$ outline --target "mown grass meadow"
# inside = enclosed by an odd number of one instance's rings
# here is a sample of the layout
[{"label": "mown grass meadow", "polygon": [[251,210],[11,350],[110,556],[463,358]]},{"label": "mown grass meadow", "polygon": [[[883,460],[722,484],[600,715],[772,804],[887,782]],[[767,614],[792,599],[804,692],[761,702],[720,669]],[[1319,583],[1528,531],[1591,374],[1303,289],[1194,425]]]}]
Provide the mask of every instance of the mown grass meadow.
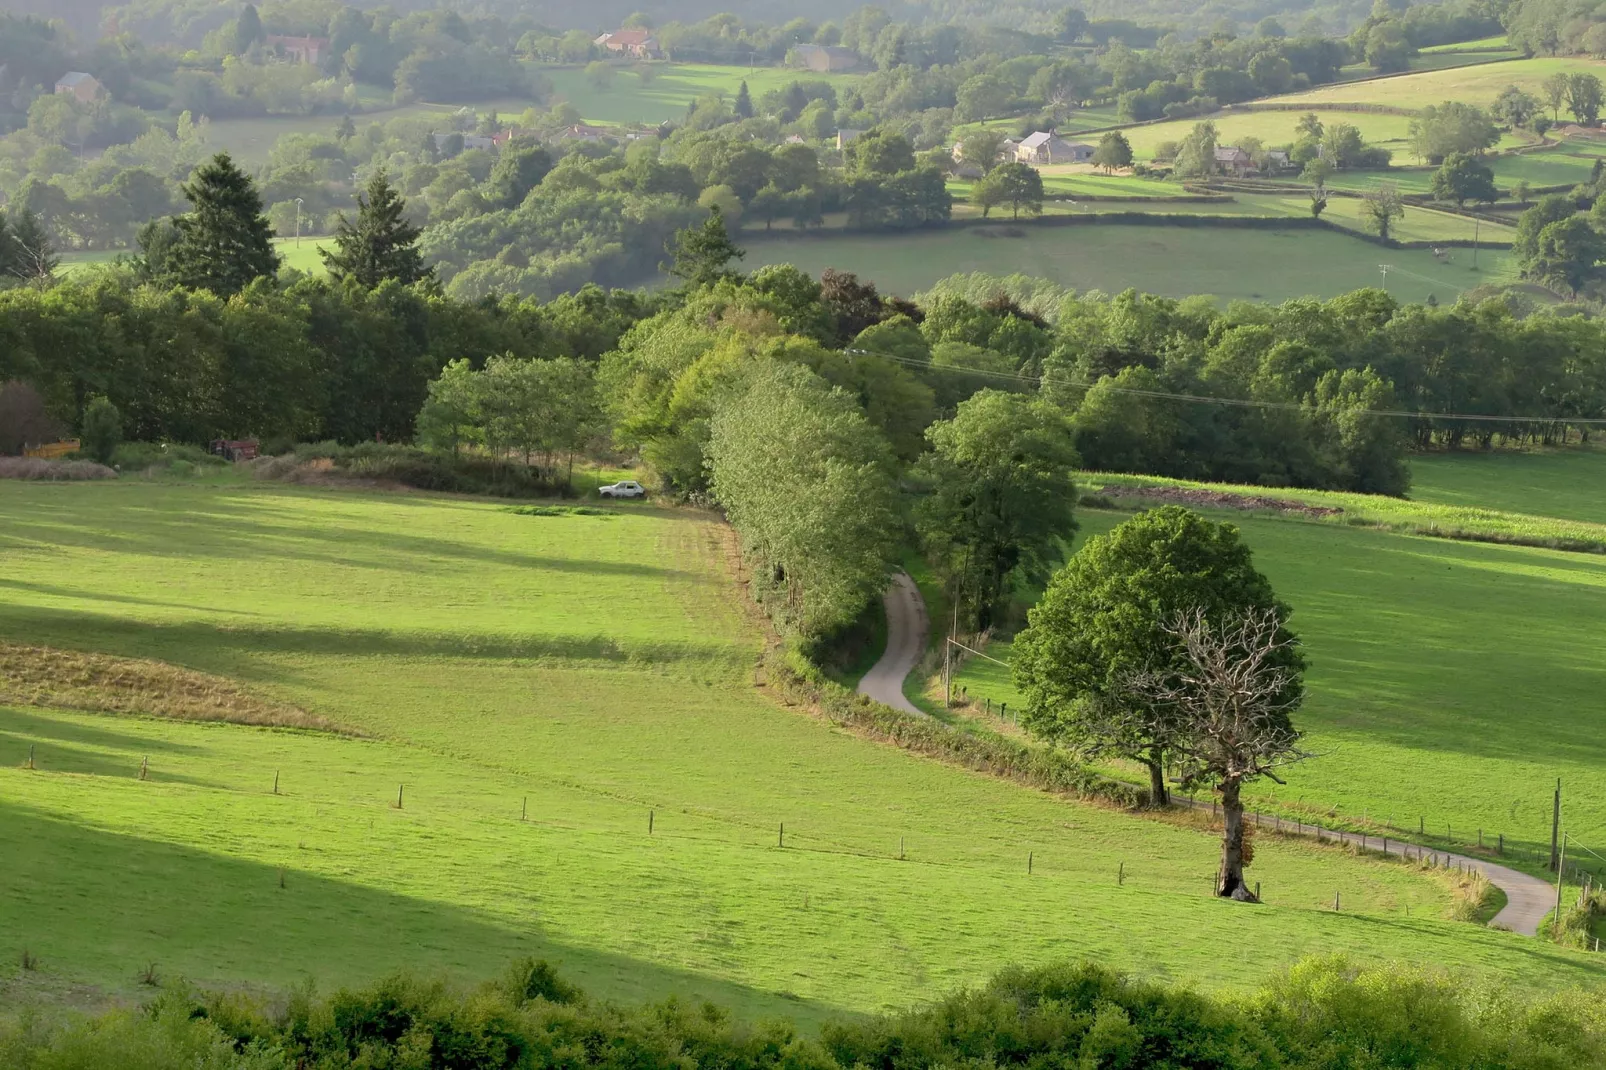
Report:
[{"label": "mown grass meadow", "polygon": [[0,896],[0,948],[13,963],[26,946],[42,969],[0,973],[8,998],[129,993],[147,965],[203,983],[330,984],[407,966],[483,977],[520,952],[543,954],[600,995],[636,999],[676,992],[716,997],[748,1014],[876,1010],[980,978],[1002,963],[1094,956],[1147,973],[1238,987],[1313,949],[1418,959],[1550,985],[1598,976],[1595,962],[1439,918],[1448,893],[1404,867],[1266,839],[1256,857],[1271,908],[1245,912],[1208,896],[1216,845],[1209,834],[1061,800],[866,742],[766,698],[752,676],[761,643],[724,570],[725,532],[698,514],[628,506],[604,515],[521,516],[500,503],[384,493],[127,481],[97,486],[11,485],[0,499],[0,638],[162,660],[217,675],[360,732],[358,737],[0,705]]},{"label": "mown grass meadow", "polygon": [[1275,301],[1306,295],[1329,297],[1382,282],[1378,264],[1392,264],[1387,287],[1402,302],[1420,302],[1433,295],[1442,302],[1481,284],[1516,279],[1508,252],[1487,250],[1480,254],[1478,272],[1470,271],[1470,259],[1441,264],[1428,250],[1386,249],[1344,234],[1326,231],[1117,224],[1042,226],[1022,222],[1013,238],[1000,226],[989,235],[976,228],[889,234],[831,234],[791,239],[750,233],[741,239],[748,253],[743,268],[788,262],[813,275],[828,267],[853,271],[874,282],[885,292],[905,294],[924,290],[938,280],[958,272],[1020,273],[1046,278],[1078,290],[1099,289],[1113,294],[1128,287],[1171,296],[1205,293],[1224,298]]}]

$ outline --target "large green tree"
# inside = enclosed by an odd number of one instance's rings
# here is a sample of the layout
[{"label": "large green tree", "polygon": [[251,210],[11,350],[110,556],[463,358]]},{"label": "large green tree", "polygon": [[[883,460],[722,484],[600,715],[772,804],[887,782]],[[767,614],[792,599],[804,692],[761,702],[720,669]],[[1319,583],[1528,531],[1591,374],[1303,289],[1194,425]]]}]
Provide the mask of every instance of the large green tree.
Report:
[{"label": "large green tree", "polygon": [[711,425],[707,454],[711,486],[753,562],[754,591],[784,626],[808,640],[825,636],[851,623],[883,588],[898,556],[902,528],[890,451],[854,401],[799,364],[776,362],[754,368],[745,390],[720,407]]},{"label": "large green tree", "polygon": [[424,266],[417,244],[421,230],[405,217],[405,202],[388,180],[384,170],[378,170],[357,198],[359,210],[354,222],[342,213],[333,241],[333,247],[321,249],[320,253],[330,276],[338,281],[349,279],[366,288],[372,288],[389,279],[409,285],[431,277],[434,269]]},{"label": "large green tree", "polygon": [[1102,136],[1090,163],[1104,168],[1108,173],[1131,166],[1133,159],[1133,153],[1130,143],[1124,134],[1119,131],[1112,131]]},{"label": "large green tree", "polygon": [[275,234],[262,213],[262,200],[252,179],[235,165],[228,153],[222,151],[200,166],[182,190],[192,209],[173,220],[173,234],[159,262],[150,266],[163,280],[191,289],[208,290],[226,298],[240,292],[256,278],[276,275],[280,262],[271,242]]},{"label": "large green tree", "polygon": [[932,448],[915,469],[923,489],[916,506],[916,527],[924,547],[953,592],[968,621],[979,630],[992,625],[1016,582],[1035,587],[1045,582],[1075,530],[1073,472],[1078,462],[1068,422],[1057,408],[1026,395],[984,389],[959,405],[953,419],[935,423],[925,432]]},{"label": "large green tree", "polygon": [[1479,157],[1466,153],[1449,154],[1433,176],[1430,189],[1434,199],[1442,201],[1452,201],[1459,207],[1469,200],[1491,204],[1499,196],[1492,171]]},{"label": "large green tree", "polygon": [[[1149,770],[1151,802],[1167,803],[1166,758],[1179,738],[1180,726],[1131,692],[1135,674],[1181,667],[1182,655],[1167,628],[1185,614],[1200,612],[1208,622],[1221,623],[1256,612],[1273,611],[1286,620],[1289,608],[1278,602],[1267,578],[1254,568],[1251,553],[1233,525],[1210,521],[1182,507],[1170,506],[1142,513],[1086,543],[1053,578],[1014,645],[1013,678],[1027,700],[1023,723],[1031,733],[1089,756],[1117,756],[1142,763]],[[1283,655],[1290,667],[1299,665],[1297,649]]]}]

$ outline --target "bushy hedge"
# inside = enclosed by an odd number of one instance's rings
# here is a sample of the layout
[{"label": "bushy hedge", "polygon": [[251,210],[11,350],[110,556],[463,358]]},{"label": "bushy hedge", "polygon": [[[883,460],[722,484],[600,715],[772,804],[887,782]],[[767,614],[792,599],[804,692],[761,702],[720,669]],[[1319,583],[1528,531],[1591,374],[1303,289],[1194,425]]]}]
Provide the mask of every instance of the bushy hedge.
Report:
[{"label": "bushy hedge", "polygon": [[321,999],[304,990],[277,1004],[234,993],[165,992],[145,1009],[51,1023],[36,1017],[0,1023],[0,1064],[12,1070],[92,1070],[137,1066],[144,1070],[378,1070],[498,1070],[608,1068],[640,1070],[927,1070],[933,1068],[1292,1070],[1429,1067],[1439,1070],[1577,1070],[1606,1066],[1606,1011],[1596,993],[1573,992],[1531,1000],[1475,989],[1444,974],[1393,964],[1362,968],[1337,958],[1306,960],[1249,997],[1210,995],[1182,986],[1135,980],[1094,962],[1007,969],[981,987],[954,993],[925,1008],[871,1019],[827,1023],[815,1039],[785,1020],[750,1026],[711,1004],[666,1003],[633,1009],[595,1002],[557,977],[546,963],[525,960],[499,980],[467,992],[401,975]]},{"label": "bushy hedge", "polygon": [[856,694],[827,678],[823,672],[795,649],[777,648],[766,659],[766,673],[772,687],[795,701],[814,704],[833,721],[910,751],[1045,791],[1106,800],[1131,809],[1141,805],[1146,796],[1140,789],[1096,774],[1064,753],[998,736],[966,733],[933,718],[908,714]]},{"label": "bushy hedge", "polygon": [[513,461],[497,460],[480,454],[441,454],[409,446],[385,443],[362,443],[352,447],[326,442],[301,446],[288,453],[256,461],[255,472],[258,478],[295,483],[350,481],[397,484],[422,490],[513,497],[565,497],[574,492],[565,482],[544,480],[532,467]]}]

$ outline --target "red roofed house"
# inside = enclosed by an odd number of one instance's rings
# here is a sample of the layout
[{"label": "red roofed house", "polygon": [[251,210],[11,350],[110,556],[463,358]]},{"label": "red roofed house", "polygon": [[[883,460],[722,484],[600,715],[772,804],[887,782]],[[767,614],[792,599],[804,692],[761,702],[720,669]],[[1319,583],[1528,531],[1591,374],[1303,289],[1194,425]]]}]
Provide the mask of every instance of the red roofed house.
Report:
[{"label": "red roofed house", "polygon": [[82,103],[94,103],[105,91],[103,85],[89,73],[72,71],[63,75],[54,86],[55,93],[73,96]]},{"label": "red roofed house", "polygon": [[307,65],[319,65],[324,56],[328,53],[330,42],[328,38],[307,36],[294,36],[270,34],[265,37],[265,45],[267,49],[277,51],[286,57]]},{"label": "red roofed house", "polygon": [[628,54],[637,58],[648,59],[660,58],[661,54],[658,43],[651,31],[642,29],[624,29],[609,33],[603,33],[593,40],[593,44],[606,49],[611,52]]}]

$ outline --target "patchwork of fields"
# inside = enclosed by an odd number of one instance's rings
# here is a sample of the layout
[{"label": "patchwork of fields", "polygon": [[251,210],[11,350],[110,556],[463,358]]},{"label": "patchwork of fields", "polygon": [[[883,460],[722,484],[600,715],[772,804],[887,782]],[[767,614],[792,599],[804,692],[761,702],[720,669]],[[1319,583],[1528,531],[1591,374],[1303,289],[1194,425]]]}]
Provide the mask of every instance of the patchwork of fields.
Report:
[{"label": "patchwork of fields", "polygon": [[[144,966],[195,980],[286,986],[307,975],[327,985],[407,965],[482,977],[519,952],[548,955],[591,991],[629,1000],[678,992],[716,997],[746,1013],[876,1010],[982,977],[1003,963],[1093,955],[1143,972],[1232,986],[1258,981],[1268,968],[1314,950],[1420,959],[1548,986],[1606,974],[1592,959],[1438,918],[1447,893],[1405,867],[1263,840],[1254,868],[1272,906],[1251,913],[1208,896],[1216,845],[1209,834],[1066,802],[867,743],[768,699],[751,685],[759,642],[723,569],[724,532],[700,515],[643,508],[596,516],[520,516],[502,504],[411,495],[130,482],[106,486],[12,485],[0,501],[0,640],[159,659],[221,676],[360,733],[335,735],[0,705],[0,897],[0,949],[30,948],[42,970],[0,977],[0,989],[19,998],[130,991]],[[1413,703],[1380,694],[1363,716],[1405,718]],[[1257,946],[1252,961],[1240,955],[1247,925]]]}]

